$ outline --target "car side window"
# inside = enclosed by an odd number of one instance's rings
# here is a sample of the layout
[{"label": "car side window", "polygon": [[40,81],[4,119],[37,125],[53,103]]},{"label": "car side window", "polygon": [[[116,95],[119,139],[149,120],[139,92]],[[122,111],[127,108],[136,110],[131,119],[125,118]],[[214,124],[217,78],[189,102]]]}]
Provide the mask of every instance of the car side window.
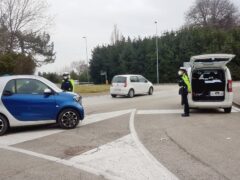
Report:
[{"label": "car side window", "polygon": [[15,80],[10,80],[6,85],[3,92],[5,93],[3,94],[12,94],[16,93],[15,82]]},{"label": "car side window", "polygon": [[32,79],[20,79],[16,80],[16,93],[19,94],[44,94],[44,90],[48,88],[48,86],[40,81]]},{"label": "car side window", "polygon": [[139,82],[146,83],[144,82],[148,82],[147,81],[144,77],[140,76],[139,77]]},{"label": "car side window", "polygon": [[139,82],[139,80],[137,76],[130,76],[130,81],[133,82]]}]

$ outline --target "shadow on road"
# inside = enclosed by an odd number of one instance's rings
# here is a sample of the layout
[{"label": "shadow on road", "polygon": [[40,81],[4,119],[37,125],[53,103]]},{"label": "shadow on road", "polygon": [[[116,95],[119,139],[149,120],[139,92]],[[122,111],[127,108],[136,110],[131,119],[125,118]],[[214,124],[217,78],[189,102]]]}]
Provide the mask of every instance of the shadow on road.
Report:
[{"label": "shadow on road", "polygon": [[17,133],[34,131],[37,130],[35,131],[44,130],[57,130],[59,129],[60,131],[60,127],[56,124],[46,124],[42,125],[36,125],[26,126],[16,127],[12,127],[8,130],[7,134],[10,135],[8,134],[13,134]]}]

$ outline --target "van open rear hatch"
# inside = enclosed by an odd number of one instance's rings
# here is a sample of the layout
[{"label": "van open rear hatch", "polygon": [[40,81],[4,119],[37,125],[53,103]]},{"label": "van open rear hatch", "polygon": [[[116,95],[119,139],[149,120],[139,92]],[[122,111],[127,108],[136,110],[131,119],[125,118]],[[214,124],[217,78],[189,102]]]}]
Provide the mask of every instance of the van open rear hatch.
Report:
[{"label": "van open rear hatch", "polygon": [[195,69],[192,73],[192,95],[193,101],[224,101],[225,95],[225,89],[226,83],[225,78],[225,74],[223,69]]},{"label": "van open rear hatch", "polygon": [[192,56],[190,60],[190,67],[191,65],[192,69],[199,68],[215,68],[219,67],[220,68],[224,68],[226,65],[228,63],[236,56],[232,54],[207,54],[205,55]]},{"label": "van open rear hatch", "polygon": [[211,101],[224,101],[225,97],[225,92],[226,86],[228,79],[226,79],[225,74],[225,68],[226,64],[232,60],[235,56],[236,55],[228,54],[205,54],[207,55],[203,55],[195,56],[191,57],[190,64],[192,71],[192,80],[191,78],[192,86],[192,95],[193,101],[206,101],[204,102]]}]

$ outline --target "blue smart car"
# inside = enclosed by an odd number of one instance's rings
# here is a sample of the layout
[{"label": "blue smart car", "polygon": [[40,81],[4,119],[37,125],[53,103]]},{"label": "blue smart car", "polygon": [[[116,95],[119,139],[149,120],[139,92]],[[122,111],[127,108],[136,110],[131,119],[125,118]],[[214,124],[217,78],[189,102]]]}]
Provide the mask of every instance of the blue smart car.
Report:
[{"label": "blue smart car", "polygon": [[79,121],[84,119],[84,109],[82,105],[81,98],[80,96],[74,93],[68,92],[64,92],[54,84],[46,79],[38,76],[31,76],[20,75],[18,76],[8,76],[0,77],[0,98],[1,96],[0,105],[0,135],[2,135],[11,127],[30,125],[44,124],[49,123],[57,123],[62,128],[66,129],[70,129],[74,128],[78,125]]}]

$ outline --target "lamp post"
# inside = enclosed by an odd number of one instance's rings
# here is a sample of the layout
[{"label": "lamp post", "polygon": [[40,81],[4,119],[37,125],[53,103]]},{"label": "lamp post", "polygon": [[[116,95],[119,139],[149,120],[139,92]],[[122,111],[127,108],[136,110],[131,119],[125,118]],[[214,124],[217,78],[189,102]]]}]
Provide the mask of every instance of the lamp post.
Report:
[{"label": "lamp post", "polygon": [[89,85],[89,75],[88,70],[89,66],[88,68],[89,64],[88,59],[88,50],[87,37],[84,36],[83,39],[85,39],[86,53],[87,69],[87,80]]},{"label": "lamp post", "polygon": [[155,21],[156,27],[156,64],[157,68],[156,66],[157,78],[157,84],[159,84],[159,70],[158,55],[158,32],[157,25],[157,21]]}]

